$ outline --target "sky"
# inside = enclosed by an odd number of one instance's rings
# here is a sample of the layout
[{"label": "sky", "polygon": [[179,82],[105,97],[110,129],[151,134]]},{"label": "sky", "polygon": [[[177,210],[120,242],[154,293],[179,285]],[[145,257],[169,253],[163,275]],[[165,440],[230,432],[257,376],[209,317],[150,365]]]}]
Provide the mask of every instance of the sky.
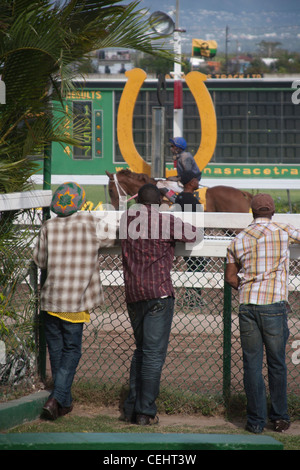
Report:
[{"label": "sky", "polygon": [[[300,52],[300,0],[210,0],[206,2],[199,0],[179,0],[179,27],[187,31],[181,35],[183,52],[190,52],[192,39],[213,39],[217,41],[219,51],[225,51],[226,26],[228,28],[228,53],[258,52],[257,44],[262,41],[281,42],[280,48]],[[174,16],[176,5],[176,0],[142,0],[139,7],[148,9],[150,13],[158,10]]]}]

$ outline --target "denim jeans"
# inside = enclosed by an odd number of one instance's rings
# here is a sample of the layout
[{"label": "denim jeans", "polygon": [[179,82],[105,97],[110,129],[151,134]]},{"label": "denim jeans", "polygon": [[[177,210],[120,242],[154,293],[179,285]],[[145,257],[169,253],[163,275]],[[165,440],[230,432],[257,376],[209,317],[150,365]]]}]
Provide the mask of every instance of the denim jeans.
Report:
[{"label": "denim jeans", "polygon": [[128,396],[124,404],[124,413],[126,418],[133,419],[135,414],[143,414],[154,417],[157,411],[155,401],[159,393],[161,373],[165,361],[168,345],[174,309],[174,297],[162,298],[142,301],[128,304],[128,311],[135,338],[136,346],[132,359],[130,371],[130,388]]},{"label": "denim jeans", "polygon": [[81,347],[82,341],[83,323],[73,323],[62,320],[45,312],[44,319],[45,334],[49,353],[52,375],[54,386],[52,393],[50,394],[50,398],[55,398],[62,407],[70,407],[72,402],[71,388],[76,370],[81,356]]},{"label": "denim jeans", "polygon": [[269,417],[271,421],[282,419],[289,420],[287,409],[287,378],[286,355],[286,345],[289,334],[287,323],[286,302],[280,302],[268,305],[253,305],[255,304],[240,305],[239,314],[239,318],[242,349],[243,353],[244,375],[244,384],[247,400],[247,423],[264,428],[267,418],[266,396],[265,385],[262,373],[263,355],[263,344],[265,347],[268,373],[268,377],[271,406]]}]

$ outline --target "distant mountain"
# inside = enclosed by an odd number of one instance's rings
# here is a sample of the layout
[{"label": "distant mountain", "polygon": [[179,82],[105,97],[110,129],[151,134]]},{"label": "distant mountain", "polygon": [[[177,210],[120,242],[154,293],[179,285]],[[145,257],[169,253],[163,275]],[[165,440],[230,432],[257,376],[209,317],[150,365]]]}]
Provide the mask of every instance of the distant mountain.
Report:
[{"label": "distant mountain", "polygon": [[[228,53],[243,52],[254,52],[258,50],[257,44],[262,41],[281,42],[280,48],[300,52],[300,0],[294,0],[250,0],[210,0],[206,2],[195,0],[179,0],[179,26],[187,31],[182,36],[182,47],[184,52],[190,52],[192,38],[203,39],[216,39],[219,51],[225,51],[226,28],[228,25]],[[151,13],[158,10],[169,14],[176,9],[176,0],[142,0],[140,7],[149,9]]]}]

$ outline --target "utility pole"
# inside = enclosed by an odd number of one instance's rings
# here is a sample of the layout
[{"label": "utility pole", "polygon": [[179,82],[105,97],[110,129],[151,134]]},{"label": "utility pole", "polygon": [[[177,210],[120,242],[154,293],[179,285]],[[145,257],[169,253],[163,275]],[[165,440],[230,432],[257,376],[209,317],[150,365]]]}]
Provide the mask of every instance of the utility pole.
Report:
[{"label": "utility pole", "polygon": [[230,27],[226,26],[225,41],[225,70],[227,74],[228,72],[228,46],[229,38],[228,40],[229,34],[229,28]]},{"label": "utility pole", "polygon": [[[181,76],[181,63],[174,62],[174,102],[173,125],[173,137],[183,137],[183,90]],[[181,33],[185,31],[179,28],[179,0],[176,0],[176,14],[174,36],[174,52],[177,59],[181,62]]]}]

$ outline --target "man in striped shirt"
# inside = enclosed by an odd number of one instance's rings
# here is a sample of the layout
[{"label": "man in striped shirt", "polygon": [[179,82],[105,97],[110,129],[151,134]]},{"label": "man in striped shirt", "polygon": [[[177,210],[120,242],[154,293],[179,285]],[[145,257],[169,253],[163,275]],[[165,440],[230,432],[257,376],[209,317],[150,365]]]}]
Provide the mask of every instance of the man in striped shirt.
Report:
[{"label": "man in striped shirt", "polygon": [[151,184],[147,184],[141,187],[138,194],[139,205],[133,207],[123,214],[120,223],[120,236],[121,242],[126,301],[129,315],[136,343],[136,348],[132,359],[130,373],[130,387],[129,394],[124,404],[124,410],[125,420],[141,425],[153,424],[158,421],[156,414],[157,409],[155,402],[159,392],[161,372],[166,356],[174,308],[174,291],[170,272],[173,264],[175,245],[176,241],[181,242],[193,243],[201,240],[202,233],[189,224],[184,224],[181,219],[170,214],[158,212],[161,194],[157,187]]},{"label": "man in striped shirt", "polygon": [[253,222],[234,239],[227,250],[225,281],[239,291],[239,319],[244,368],[244,382],[247,399],[247,422],[246,429],[251,432],[258,433],[263,431],[267,419],[265,388],[264,380],[262,375],[263,345],[265,345],[267,359],[271,407],[269,418],[273,423],[275,431],[281,432],[289,428],[289,419],[287,407],[287,381],[285,353],[286,344],[289,334],[287,323],[289,256],[289,244],[294,243],[300,243],[300,231],[290,225],[271,221],[275,208],[274,202],[269,194],[259,194],[254,196],[251,205],[254,218]]}]

